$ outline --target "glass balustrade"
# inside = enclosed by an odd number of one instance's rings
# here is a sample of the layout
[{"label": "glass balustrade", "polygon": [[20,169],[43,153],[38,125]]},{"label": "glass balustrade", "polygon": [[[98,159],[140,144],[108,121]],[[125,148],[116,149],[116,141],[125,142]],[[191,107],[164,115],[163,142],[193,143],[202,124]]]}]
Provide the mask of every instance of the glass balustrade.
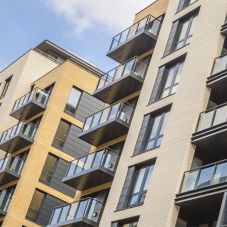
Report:
[{"label": "glass balustrade", "polygon": [[220,105],[213,108],[206,110],[208,111],[203,112],[200,114],[197,126],[196,132],[212,127],[225,122],[227,121],[227,103]]},{"label": "glass balustrade", "polygon": [[24,164],[25,163],[24,160],[22,160],[15,156],[9,156],[5,158],[0,160],[0,171],[5,171],[3,170],[7,169],[15,173],[20,175],[22,171]]},{"label": "glass balustrade", "polygon": [[212,71],[211,75],[217,74],[218,73],[227,69],[227,53],[224,54],[215,59],[214,62]]},{"label": "glass balustrade", "polygon": [[66,204],[62,206],[54,208],[51,219],[50,220],[50,225],[71,220],[74,219],[81,218],[85,218],[89,219],[94,222],[97,223],[99,222],[101,217],[104,205],[100,202],[93,198],[87,198],[70,204]]},{"label": "glass balustrade", "polygon": [[104,109],[85,119],[84,127],[83,128],[83,132],[86,131],[107,121],[116,118],[120,119],[123,121],[127,123],[130,123],[133,115],[134,109],[134,107],[129,104],[125,102],[120,102]]},{"label": "glass balustrade", "polygon": [[128,61],[124,64],[117,67],[103,75],[100,79],[96,90],[101,88],[124,76],[129,74],[132,73],[142,79],[146,78],[145,77],[148,66],[148,63],[143,60],[136,57]]},{"label": "glass balustrade", "polygon": [[[90,169],[94,167],[102,166],[107,169],[111,171],[115,171],[119,156],[119,154],[108,148],[106,148],[101,150],[82,157],[71,162],[70,163],[66,177],[71,176],[75,174],[80,173],[86,170]],[[117,159],[116,157],[117,155]]]},{"label": "glass balustrade", "polygon": [[38,88],[35,88],[35,89],[31,91],[17,100],[16,100],[13,108],[12,111],[14,111],[18,109],[22,106],[33,100],[34,100],[40,103],[41,104],[46,105],[48,101],[49,97],[50,94],[46,92],[45,91]]},{"label": "glass balustrade", "polygon": [[159,36],[158,35],[161,25],[163,19],[163,15],[158,18],[156,18],[150,15],[147,16],[138,22],[133,25],[114,37],[111,44],[110,49],[111,50],[115,48],[127,40],[131,38],[136,35],[136,34],[141,33],[146,30],[147,31],[155,36]]},{"label": "glass balustrade", "polygon": [[36,132],[38,128],[38,127],[28,122],[25,122],[23,121],[14,126],[6,131],[3,132],[0,141],[0,143],[3,143],[8,140],[20,134],[21,134],[33,140],[35,136]]},{"label": "glass balustrade", "polygon": [[12,198],[8,196],[2,194],[1,196],[0,194],[0,210],[4,210],[2,211],[6,212],[8,208]]},{"label": "glass balustrade", "polygon": [[188,171],[184,173],[184,175],[181,186],[180,193],[202,188],[213,185],[222,183],[227,182],[227,160],[223,160],[223,161],[218,162]]}]

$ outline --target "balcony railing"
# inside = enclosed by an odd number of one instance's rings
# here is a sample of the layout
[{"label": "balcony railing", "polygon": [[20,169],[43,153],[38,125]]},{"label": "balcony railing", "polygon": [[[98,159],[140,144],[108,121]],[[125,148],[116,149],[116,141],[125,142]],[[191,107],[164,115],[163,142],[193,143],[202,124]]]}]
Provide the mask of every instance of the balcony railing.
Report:
[{"label": "balcony railing", "polygon": [[27,104],[29,102],[33,100],[34,100],[39,103],[43,105],[46,105],[48,101],[49,97],[49,95],[48,93],[44,91],[39,88],[35,88],[35,89],[31,91],[17,100],[16,100],[13,108],[12,111],[14,111],[18,109],[22,106]]},{"label": "balcony railing", "polygon": [[186,192],[210,186],[222,183],[227,182],[227,160],[225,160],[204,166],[185,172],[184,175],[181,186],[180,193]]},{"label": "balcony railing", "polygon": [[0,195],[0,214],[1,212],[0,216],[2,216],[2,212],[5,212],[6,213],[12,198],[5,195]]},{"label": "balcony railing", "polygon": [[83,131],[84,132],[109,120],[116,118],[118,118],[123,121],[127,123],[129,123],[131,122],[134,110],[134,107],[126,102],[118,102],[118,103],[104,109],[85,119],[85,121],[82,132]]},{"label": "balcony railing", "polygon": [[131,73],[132,71],[132,73],[140,78],[144,79],[145,77],[148,66],[148,63],[137,57],[128,61],[124,64],[117,67],[103,75],[100,79],[96,89],[97,90],[105,86],[122,77]]},{"label": "balcony railing", "polygon": [[67,177],[71,176],[75,174],[80,173],[86,170],[90,169],[94,167],[102,166],[107,169],[114,172],[116,169],[116,167],[118,159],[114,159],[114,163],[111,159],[111,157],[117,152],[115,152],[109,148],[106,148],[99,151],[95,152],[94,152],[86,156],[84,156],[71,162],[70,163],[66,176]]},{"label": "balcony railing", "polygon": [[150,15],[147,16],[138,22],[133,25],[122,32],[114,37],[111,44],[110,49],[111,50],[115,48],[127,40],[131,38],[135,35],[144,31],[145,30],[149,32],[151,34],[155,36],[157,36],[159,32],[161,25],[162,21],[162,17],[156,18]]},{"label": "balcony railing", "polygon": [[214,62],[211,75],[213,75],[221,72],[227,70],[227,53],[224,54],[218,57],[214,60]]},{"label": "balcony railing", "polygon": [[6,169],[19,175],[21,174],[25,161],[18,158],[19,157],[13,156],[9,156],[5,158],[0,160],[0,172],[5,170]]},{"label": "balcony railing", "polygon": [[[78,227],[80,225],[79,222],[83,222],[83,219],[86,223],[86,219],[90,220],[91,222],[96,224],[99,223],[102,213],[104,205],[100,202],[93,198],[87,198],[70,204],[66,204],[62,206],[54,208],[51,219],[50,220],[49,226],[53,225],[57,223],[61,223],[62,221],[63,225],[64,226],[68,226],[63,223],[63,222],[67,222],[72,221],[69,223],[78,223]],[[85,225],[87,226],[94,226],[92,225]],[[86,226],[84,225],[81,224],[81,226]]]},{"label": "balcony railing", "polygon": [[199,120],[198,120],[196,132],[206,129],[211,128],[209,127],[215,126],[219,124],[223,123],[227,121],[227,103],[224,103],[224,104],[217,106],[213,108],[209,109],[204,112],[200,113]]}]

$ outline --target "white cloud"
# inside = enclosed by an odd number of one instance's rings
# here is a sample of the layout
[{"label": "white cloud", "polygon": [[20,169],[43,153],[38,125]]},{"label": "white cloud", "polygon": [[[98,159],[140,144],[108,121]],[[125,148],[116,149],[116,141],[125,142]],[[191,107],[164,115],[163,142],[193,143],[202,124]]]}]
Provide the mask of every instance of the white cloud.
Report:
[{"label": "white cloud", "polygon": [[63,17],[72,24],[73,28],[73,33],[82,34],[86,30],[97,30],[105,31],[111,34],[115,34],[125,29],[131,25],[134,17],[134,14],[141,10],[156,0],[62,0],[44,0],[47,6],[54,10],[57,14]]}]

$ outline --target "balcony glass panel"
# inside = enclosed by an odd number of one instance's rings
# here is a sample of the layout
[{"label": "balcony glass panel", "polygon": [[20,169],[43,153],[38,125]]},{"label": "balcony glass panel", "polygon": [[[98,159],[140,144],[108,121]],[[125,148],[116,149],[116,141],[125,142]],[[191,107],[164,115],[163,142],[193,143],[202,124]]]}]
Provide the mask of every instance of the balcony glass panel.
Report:
[{"label": "balcony glass panel", "polygon": [[227,104],[223,104],[221,105],[216,107],[208,110],[200,114],[200,115],[197,126],[196,132],[212,127],[225,122],[227,121]]},{"label": "balcony glass panel", "polygon": [[17,100],[16,100],[13,108],[12,111],[14,111],[22,106],[26,104],[32,100],[34,100],[40,103],[41,104],[46,105],[48,101],[49,97],[50,94],[38,88],[36,88],[28,93]]},{"label": "balcony glass panel", "polygon": [[99,89],[107,85],[121,77],[122,77],[128,74],[132,73],[140,78],[144,79],[148,67],[148,63],[143,60],[137,57],[128,61],[124,64],[117,67],[105,74],[101,77],[97,86],[97,89]]},{"label": "balcony glass panel", "polygon": [[1,160],[0,161],[0,171],[5,171],[3,170],[7,169],[18,174],[21,174],[21,172],[23,168],[24,164],[24,160],[22,160],[17,157],[11,156],[9,156]]},{"label": "balcony glass panel", "polygon": [[83,217],[91,220],[97,223],[98,223],[102,214],[103,206],[104,205],[95,199],[91,198],[87,198],[73,203],[64,205],[60,207],[56,207],[53,212],[52,215],[50,222],[50,225],[78,218],[82,218]]},{"label": "balcony glass panel", "polygon": [[16,125],[4,132],[2,134],[0,141],[0,143],[3,143],[13,137],[18,135],[19,133],[33,140],[35,136],[37,130],[37,126],[34,125],[28,122],[20,122],[20,123]]},{"label": "balcony glass panel", "polygon": [[0,209],[6,212],[8,208],[12,198],[8,196],[4,195],[0,195]]},{"label": "balcony glass panel", "polygon": [[159,31],[162,20],[162,17],[156,18],[150,15],[149,15],[144,18],[130,27],[125,30],[113,38],[112,43],[110,49],[111,50],[115,48],[127,40],[131,38],[137,34],[142,32],[145,30],[154,35],[157,36]]},{"label": "balcony glass panel", "polygon": [[118,158],[111,158],[115,155],[119,156],[118,155],[118,154],[108,148],[107,148],[100,150],[83,157],[75,161],[70,162],[70,163],[67,174],[66,175],[67,177],[81,172],[88,169],[95,167],[101,166],[101,165],[107,169],[114,171],[118,160]]},{"label": "balcony glass panel", "polygon": [[83,128],[83,132],[92,128],[98,125],[114,118],[118,118],[128,123],[130,123],[134,109],[134,107],[129,104],[125,102],[121,102],[106,108],[103,110],[87,118],[86,117],[85,123]]},{"label": "balcony glass panel", "polygon": [[204,166],[201,167],[196,169],[185,172],[184,175],[181,187],[180,193],[202,188],[213,185],[222,183],[227,182],[227,160],[224,160],[219,162]]},{"label": "balcony glass panel", "polygon": [[212,71],[212,75],[213,75],[227,69],[227,54],[225,54],[219,57],[214,60],[214,63]]}]

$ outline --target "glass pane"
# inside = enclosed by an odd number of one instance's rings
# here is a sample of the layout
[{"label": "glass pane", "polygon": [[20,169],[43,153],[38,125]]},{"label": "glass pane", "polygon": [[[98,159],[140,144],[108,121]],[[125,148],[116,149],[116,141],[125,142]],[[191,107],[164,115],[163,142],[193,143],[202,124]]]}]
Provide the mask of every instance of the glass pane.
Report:
[{"label": "glass pane", "polygon": [[57,161],[57,158],[51,155],[48,155],[44,166],[43,171],[44,172],[50,175],[52,175],[55,165]]},{"label": "glass pane", "polygon": [[154,138],[157,134],[158,127],[160,123],[161,117],[161,115],[156,117],[155,116],[151,131],[150,135],[148,139],[150,139]]},{"label": "glass pane", "polygon": [[127,38],[127,34],[128,36],[129,29],[126,30],[121,33],[120,42],[120,43],[124,42]]},{"label": "glass pane", "polygon": [[139,203],[142,204],[143,204],[146,196],[146,192],[141,195]]},{"label": "glass pane", "polygon": [[143,189],[143,191],[149,190],[148,189],[148,188],[150,180],[154,167],[154,165],[153,165],[149,167],[149,169],[146,179]]},{"label": "glass pane", "polygon": [[179,83],[180,78],[184,64],[184,62],[183,62],[181,63],[180,63],[177,74],[175,80],[174,84]]},{"label": "glass pane", "polygon": [[188,29],[189,21],[189,20],[182,22],[181,29],[179,36],[178,41],[180,41],[184,39],[185,39],[187,30]]},{"label": "glass pane", "polygon": [[74,174],[77,164],[77,160],[75,160],[71,162],[70,165],[67,175],[68,176],[70,176]]},{"label": "glass pane", "polygon": [[217,109],[216,112],[213,124],[213,126],[214,126],[218,124],[222,124],[220,123],[226,122],[227,118],[227,106],[223,106],[223,107]]},{"label": "glass pane", "polygon": [[211,181],[214,170],[214,166],[209,167],[204,169],[201,169],[200,175],[197,183],[196,188],[200,188],[208,186],[211,184]]},{"label": "glass pane", "polygon": [[36,219],[38,215],[39,214],[31,210],[28,210],[27,215],[29,217],[34,220],[36,220]]},{"label": "glass pane", "polygon": [[82,201],[79,203],[79,207],[77,213],[76,218],[80,217],[84,217],[85,212],[87,205],[90,200],[84,200],[86,201]]},{"label": "glass pane", "polygon": [[42,172],[40,178],[42,181],[49,182],[50,182],[51,178],[51,177],[43,173]]},{"label": "glass pane", "polygon": [[45,194],[44,194],[39,191],[35,190],[34,194],[31,201],[29,208],[38,212],[40,208],[42,202],[44,198]]},{"label": "glass pane", "polygon": [[132,106],[125,104],[123,104],[121,110],[119,118],[122,120],[127,123],[130,123],[132,115],[133,110]]},{"label": "glass pane", "polygon": [[121,65],[116,68],[116,72],[114,76],[114,80],[115,80],[121,77],[124,69],[124,65]]},{"label": "glass pane", "polygon": [[181,192],[184,192],[189,191],[195,189],[196,182],[199,172],[199,170],[195,170],[195,171],[188,173],[186,173],[185,177],[184,175],[184,180],[182,186]]},{"label": "glass pane", "polygon": [[91,219],[92,217],[93,212],[94,214],[94,210],[96,203],[96,201],[94,200],[90,200],[91,203],[88,211],[87,212],[86,211],[87,215],[86,214],[87,218]]},{"label": "glass pane", "polygon": [[222,164],[218,164],[216,168],[215,174],[213,179],[212,184],[222,183],[227,181],[227,163],[220,163]]},{"label": "glass pane", "polygon": [[136,180],[134,186],[132,193],[133,194],[137,193],[139,192],[142,185],[142,183],[146,169],[147,168],[143,168],[139,170]]},{"label": "glass pane", "polygon": [[132,71],[132,67],[134,62],[134,59],[130,61],[125,64],[125,68],[124,71],[123,76],[130,73]]},{"label": "glass pane", "polygon": [[83,171],[84,166],[86,159],[86,157],[82,157],[84,158],[80,158],[78,161],[76,171],[75,173],[79,173],[79,172]]},{"label": "glass pane", "polygon": [[102,112],[100,112],[96,113],[93,117],[93,121],[91,127],[91,128],[97,126],[99,123],[100,117]]},{"label": "glass pane", "polygon": [[111,108],[107,108],[102,111],[102,115],[100,119],[100,124],[107,121],[109,113]]},{"label": "glass pane", "polygon": [[178,87],[178,83],[177,85],[173,86],[171,90],[171,93],[169,94],[172,94],[176,93]]},{"label": "glass pane", "polygon": [[215,60],[214,68],[213,72],[214,73],[212,74],[217,73],[226,69],[227,67],[227,55],[224,56],[219,58]]},{"label": "glass pane", "polygon": [[61,208],[57,208],[57,210],[56,208],[52,217],[51,224],[54,224],[58,222],[58,220],[61,210]]},{"label": "glass pane", "polygon": [[99,83],[97,89],[98,89],[104,86],[105,84],[106,79],[107,75],[105,75],[101,77],[99,81]]},{"label": "glass pane", "polygon": [[81,93],[80,91],[74,88],[72,88],[70,95],[68,99],[67,103],[74,107],[77,107],[77,105],[80,99]]},{"label": "glass pane", "polygon": [[102,160],[104,152],[104,150],[100,150],[102,151],[96,152],[95,158],[93,163],[93,167],[98,166],[99,166]]},{"label": "glass pane", "polygon": [[111,109],[110,114],[108,120],[109,120],[116,117],[119,109],[120,104],[118,104],[111,107]]},{"label": "glass pane", "polygon": [[88,154],[87,158],[84,168],[84,170],[91,168],[91,167],[94,157],[95,154],[94,153],[89,155]]},{"label": "glass pane", "polygon": [[85,122],[83,130],[84,131],[89,129],[93,118],[93,116],[89,117],[88,117]]},{"label": "glass pane", "polygon": [[111,157],[111,153],[107,153],[106,156],[105,163],[102,165],[106,168],[109,168],[110,161]]},{"label": "glass pane", "polygon": [[53,144],[59,147],[62,147],[63,146],[63,142],[55,138],[54,139]]},{"label": "glass pane", "polygon": [[174,66],[170,68],[169,68],[168,72],[166,76],[166,80],[164,85],[163,90],[169,87],[170,87],[171,84],[175,73],[176,67],[176,65]]},{"label": "glass pane", "polygon": [[189,32],[188,36],[191,36],[192,35],[195,28],[196,20],[197,20],[197,16],[196,15],[193,19]]},{"label": "glass pane", "polygon": [[75,204],[72,204],[69,212],[67,218],[67,220],[70,220],[75,218],[76,212],[77,211],[78,203],[73,203]]},{"label": "glass pane", "polygon": [[129,206],[131,206],[137,203],[139,195],[134,195],[136,196],[132,196],[129,201]]},{"label": "glass pane", "polygon": [[67,133],[70,126],[67,122],[61,120],[58,127],[55,137],[57,137],[62,140],[64,141]]},{"label": "glass pane", "polygon": [[206,113],[203,114],[203,116],[201,116],[201,121],[202,121],[201,125],[200,130],[206,129],[210,127],[211,127],[212,117],[213,119],[214,110],[210,111]]},{"label": "glass pane", "polygon": [[163,135],[164,133],[164,132],[167,122],[169,116],[169,112],[167,112],[166,114],[165,112],[164,118],[162,122],[161,130],[160,131],[159,135]]},{"label": "glass pane", "polygon": [[161,91],[160,98],[165,98],[165,97],[169,96],[170,90],[171,89],[168,89],[164,90],[162,93]]},{"label": "glass pane", "polygon": [[137,23],[135,24],[131,27],[130,28],[129,34],[128,35],[128,39],[132,37],[136,34],[138,24]]},{"label": "glass pane", "polygon": [[59,221],[60,222],[66,221],[67,216],[70,206],[70,205],[63,207],[62,210],[61,215]]},{"label": "glass pane", "polygon": [[145,28],[147,20],[147,17],[138,22],[138,26],[137,33],[142,32]]},{"label": "glass pane", "polygon": [[143,62],[138,59],[137,58],[134,66],[134,74],[141,78],[144,78],[145,77],[145,73],[147,68],[147,64]]}]

